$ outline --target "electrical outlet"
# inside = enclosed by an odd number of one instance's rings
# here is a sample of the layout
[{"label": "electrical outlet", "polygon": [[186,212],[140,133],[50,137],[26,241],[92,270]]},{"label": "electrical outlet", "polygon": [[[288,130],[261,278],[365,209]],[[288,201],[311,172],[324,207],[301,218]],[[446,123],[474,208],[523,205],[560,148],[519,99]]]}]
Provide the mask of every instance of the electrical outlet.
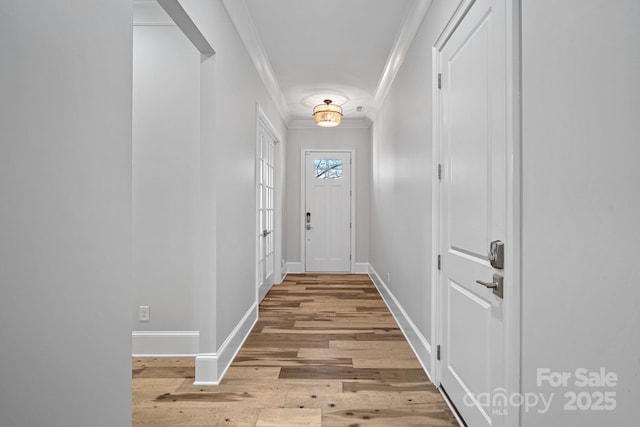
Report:
[{"label": "electrical outlet", "polygon": [[139,306],[139,321],[149,321],[150,319],[150,306]]},{"label": "electrical outlet", "polygon": [[387,272],[387,283],[389,286],[391,282],[390,273],[391,272]]}]

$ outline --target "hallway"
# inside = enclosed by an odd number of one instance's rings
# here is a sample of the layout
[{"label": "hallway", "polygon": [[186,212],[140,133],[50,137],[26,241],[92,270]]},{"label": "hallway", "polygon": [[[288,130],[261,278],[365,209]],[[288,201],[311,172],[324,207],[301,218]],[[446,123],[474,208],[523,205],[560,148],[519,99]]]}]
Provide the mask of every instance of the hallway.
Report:
[{"label": "hallway", "polygon": [[260,318],[219,386],[210,388],[193,385],[194,360],[185,358],[133,358],[133,426],[139,426],[290,426],[448,426],[457,425],[454,417],[439,393],[426,376],[388,309],[367,275],[335,275],[289,274],[281,285],[273,287],[260,306]]},{"label": "hallway", "polygon": [[[635,425],[640,417],[640,287],[634,277],[640,231],[640,124],[637,101],[640,97],[640,0],[541,0],[153,0],[46,2],[0,1],[0,313],[0,427],[128,427],[132,420],[132,356],[134,361],[134,417],[161,425],[211,425],[198,419],[231,410],[220,423],[247,425],[302,424],[291,413],[315,424],[336,425],[407,423],[453,423],[426,376],[445,389],[467,425],[475,427],[606,426]],[[396,327],[369,282],[330,277],[330,291],[318,290],[306,261],[319,215],[307,207],[305,152],[351,153],[350,218],[341,220],[346,273],[368,274],[400,327]],[[324,128],[312,112],[328,100],[343,110],[339,126]]]}]

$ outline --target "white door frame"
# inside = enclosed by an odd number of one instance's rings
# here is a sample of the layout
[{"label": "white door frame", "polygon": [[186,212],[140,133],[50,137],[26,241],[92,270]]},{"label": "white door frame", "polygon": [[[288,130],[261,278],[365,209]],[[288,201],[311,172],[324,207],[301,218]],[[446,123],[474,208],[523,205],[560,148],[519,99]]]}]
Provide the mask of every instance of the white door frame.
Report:
[{"label": "white door frame", "polygon": [[[274,284],[280,283],[283,277],[281,264],[282,254],[282,226],[283,198],[282,192],[283,182],[282,166],[284,163],[282,159],[281,139],[270,120],[264,112],[259,103],[256,103],[256,146],[255,159],[256,163],[255,168],[255,205],[254,209],[255,213],[255,236],[262,232],[260,225],[260,219],[258,213],[260,193],[259,190],[259,161],[258,156],[260,140],[260,126],[266,131],[275,142],[274,153],[274,232],[274,265],[273,280]],[[256,243],[254,264],[256,283],[256,301],[260,302],[258,274],[257,263],[260,256],[258,240],[256,238]]]},{"label": "white door frame", "polygon": [[300,213],[300,235],[301,271],[306,272],[306,242],[305,217],[304,213],[306,209],[306,155],[311,152],[330,153],[350,153],[351,162],[350,193],[351,194],[350,201],[351,205],[350,210],[350,220],[351,224],[350,243],[351,252],[350,267],[350,273],[356,272],[356,230],[357,226],[356,221],[356,160],[356,149],[319,149],[305,148],[301,150],[301,182]]},{"label": "white door frame", "polygon": [[[505,249],[504,315],[505,341],[505,374],[507,389],[505,393],[508,397],[521,392],[520,375],[521,313],[521,214],[522,194],[521,177],[522,169],[520,80],[521,82],[520,55],[520,12],[521,0],[505,0],[506,12],[506,124],[507,182],[506,237],[508,244]],[[441,189],[438,170],[441,159],[441,100],[437,76],[441,69],[439,53],[476,0],[462,0],[432,48],[432,123],[433,157],[432,172],[432,251],[433,257],[431,265],[432,301],[432,325],[431,332],[432,352],[430,369],[433,374],[432,380],[440,387],[443,365],[437,360],[435,348],[442,340],[444,320],[441,308],[443,297],[440,291],[440,272],[437,265],[441,241],[440,237],[441,223],[440,213]],[[516,408],[509,408],[505,425],[518,427],[520,423],[520,410]]]}]

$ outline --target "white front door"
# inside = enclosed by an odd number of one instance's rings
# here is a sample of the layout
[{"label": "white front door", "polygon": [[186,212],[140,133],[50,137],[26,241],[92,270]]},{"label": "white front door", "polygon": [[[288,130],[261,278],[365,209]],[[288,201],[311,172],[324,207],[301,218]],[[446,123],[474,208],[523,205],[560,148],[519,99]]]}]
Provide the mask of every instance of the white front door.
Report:
[{"label": "white front door", "polygon": [[275,157],[275,140],[261,123],[258,128],[257,165],[258,230],[257,281],[258,289],[265,285],[269,288],[273,283],[273,276],[275,264],[274,247],[274,216],[275,210],[274,195],[275,175],[274,171]]},{"label": "white front door", "polygon": [[350,272],[351,265],[351,154],[347,152],[307,152],[305,158],[305,210],[304,214],[305,250],[305,271],[320,272]]},{"label": "white front door", "polygon": [[498,240],[509,246],[506,236],[506,92],[505,67],[506,33],[504,0],[476,0],[439,51],[439,70],[441,74],[440,147],[442,170],[440,200],[440,237],[441,273],[439,277],[442,322],[440,371],[442,386],[469,426],[505,426],[507,406],[503,403],[506,397],[504,299],[490,288],[494,278],[504,277],[504,268],[493,268],[488,257],[490,242]]}]

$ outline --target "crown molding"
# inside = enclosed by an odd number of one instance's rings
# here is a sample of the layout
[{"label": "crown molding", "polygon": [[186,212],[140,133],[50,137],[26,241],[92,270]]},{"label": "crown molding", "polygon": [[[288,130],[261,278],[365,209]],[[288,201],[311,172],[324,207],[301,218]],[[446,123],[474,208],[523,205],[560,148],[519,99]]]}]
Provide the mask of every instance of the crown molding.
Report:
[{"label": "crown molding", "polygon": [[259,35],[246,4],[245,0],[221,0],[222,4],[241,39],[261,79],[277,108],[283,121],[288,125],[291,121],[291,117],[283,94],[267,55]]},{"label": "crown molding", "polygon": [[[315,128],[313,122],[298,119],[292,120],[287,104],[250,13],[245,0],[221,0],[223,6],[229,16],[247,51],[258,73],[287,127],[292,128]],[[367,114],[364,120],[353,120],[353,124],[347,125],[344,119],[340,127],[361,128],[368,128],[374,121],[416,35],[430,5],[433,0],[417,0],[408,7],[401,27],[397,35],[381,76],[371,103],[367,108]]]},{"label": "crown molding", "polygon": [[315,122],[311,119],[292,119],[288,125],[288,129],[316,129],[321,131],[325,129],[340,129],[344,128],[353,129],[368,129],[372,123],[367,119],[343,119],[340,125],[336,127],[330,128],[323,128],[315,125]]},{"label": "crown molding", "polygon": [[391,86],[420,27],[432,0],[417,0],[407,9],[403,23],[397,35],[392,49],[389,55],[382,74],[376,89],[376,92],[371,103],[367,108],[367,113],[366,117],[373,123],[377,114],[382,107],[385,98]]}]

